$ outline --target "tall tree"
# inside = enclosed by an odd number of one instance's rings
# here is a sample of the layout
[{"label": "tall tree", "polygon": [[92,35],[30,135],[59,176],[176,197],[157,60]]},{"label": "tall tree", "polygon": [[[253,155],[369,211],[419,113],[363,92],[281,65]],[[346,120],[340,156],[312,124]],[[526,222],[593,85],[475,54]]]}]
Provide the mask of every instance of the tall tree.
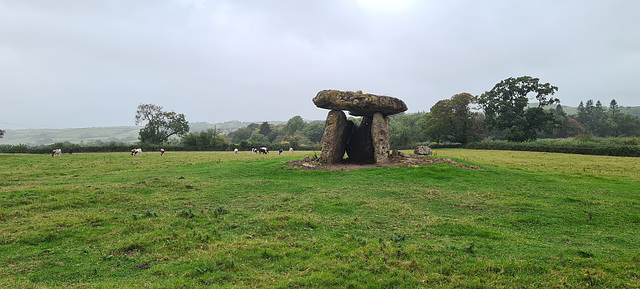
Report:
[{"label": "tall tree", "polygon": [[259,131],[256,130],[255,132],[254,130],[250,138],[247,140],[249,144],[253,145],[254,146],[263,145],[267,145],[269,142],[269,138],[268,140],[267,136],[262,135]]},{"label": "tall tree", "polygon": [[266,121],[262,123],[259,128],[259,133],[265,136],[269,136],[271,134],[272,130],[270,124]]},{"label": "tall tree", "polygon": [[577,108],[577,112],[575,116],[574,114],[574,118],[578,121],[580,121],[580,119],[586,118],[587,112],[584,104],[581,100]]},{"label": "tall tree", "polygon": [[389,117],[390,119],[390,149],[406,149],[415,147],[416,143],[427,141],[423,134],[426,121],[427,114],[423,112],[419,112],[415,113],[400,113]]},{"label": "tall tree", "polygon": [[614,137],[618,137],[619,133],[618,126],[619,128],[620,116],[620,109],[615,99],[612,99],[609,106],[607,123],[611,133]]},{"label": "tall tree", "polygon": [[[559,124],[555,117],[553,112],[544,110],[544,107],[556,103],[560,103],[559,99],[551,97],[559,88],[548,83],[541,84],[538,78],[534,78],[529,76],[515,78],[508,78],[495,85],[493,89],[482,94],[479,99],[479,103],[485,114],[485,124],[487,128],[492,131],[505,131],[507,140],[517,142],[535,140],[537,137],[537,133],[542,131],[550,134]],[[529,99],[530,94],[534,96],[530,100],[536,99],[538,103],[538,107],[528,107]]]},{"label": "tall tree", "polygon": [[610,117],[614,118],[620,113],[620,109],[615,99],[612,99],[609,106],[609,110],[608,112]]},{"label": "tall tree", "polygon": [[476,98],[472,95],[468,93],[462,93],[454,95],[451,99],[438,101],[430,110],[430,117],[426,124],[424,133],[429,138],[438,142],[445,141],[456,142],[464,144],[470,142],[475,141],[480,139],[480,130],[475,121],[474,115],[471,111],[471,104],[476,102]]},{"label": "tall tree", "polygon": [[325,121],[313,121],[305,125],[304,129],[302,130],[302,134],[306,137],[313,143],[317,143],[321,142],[322,137],[324,133],[325,123]]},{"label": "tall tree", "polygon": [[599,99],[596,103],[596,104],[592,113],[593,113],[593,119],[595,123],[594,128],[595,134],[602,137],[606,136],[609,132],[606,122],[607,120],[605,108],[603,106]]},{"label": "tall tree", "polygon": [[290,136],[294,135],[297,131],[301,131],[305,128],[305,123],[301,116],[295,116],[288,120],[288,121],[285,126],[284,131],[286,135],[290,135]]},{"label": "tall tree", "polygon": [[[580,134],[584,134],[584,128],[573,118],[567,115],[562,106],[558,104],[553,112],[557,120],[563,124],[558,127],[555,131],[553,136],[557,138],[561,138],[574,137]],[[551,135],[542,135],[545,137],[552,137]],[[584,105],[582,105],[582,106],[584,110]]]},{"label": "tall tree", "polygon": [[188,133],[189,129],[188,121],[186,121],[184,114],[178,114],[172,111],[170,112],[164,112],[162,107],[152,104],[140,104],[137,109],[135,120],[136,125],[146,121],[146,126],[139,131],[139,140],[144,143],[155,144],[159,144],[168,141],[169,137],[176,135],[180,136]]},{"label": "tall tree", "polygon": [[552,110],[557,120],[563,124],[554,131],[554,136],[557,138],[566,138],[567,136],[566,130],[567,116],[563,108],[560,104],[557,104],[556,109]]},{"label": "tall tree", "polygon": [[[575,118],[584,128],[586,132],[595,136],[603,137],[608,136],[616,136],[618,133],[617,128],[619,124],[615,120],[611,118],[610,112],[607,112],[605,108],[599,100],[594,104],[593,100],[588,100],[583,107],[579,106]],[[614,103],[614,113],[617,119],[619,116],[617,103]]]},{"label": "tall tree", "polygon": [[231,133],[231,141],[236,144],[237,144],[244,140],[248,140],[251,136],[251,135],[254,130],[249,128],[250,127],[246,127],[244,128],[240,128],[235,131]]}]

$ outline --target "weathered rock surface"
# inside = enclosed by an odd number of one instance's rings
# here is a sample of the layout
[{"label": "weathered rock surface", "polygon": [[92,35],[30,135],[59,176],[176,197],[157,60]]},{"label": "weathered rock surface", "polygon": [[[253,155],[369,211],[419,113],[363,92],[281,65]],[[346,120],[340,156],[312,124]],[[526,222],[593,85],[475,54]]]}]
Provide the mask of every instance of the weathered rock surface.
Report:
[{"label": "weathered rock surface", "polygon": [[321,90],[312,100],[317,107],[334,110],[347,110],[351,115],[358,116],[371,116],[375,113],[378,112],[386,116],[406,111],[407,107],[403,101],[395,97],[366,94],[359,91],[357,92],[333,90]]},{"label": "weathered rock surface", "polygon": [[341,163],[346,149],[346,146],[350,132],[353,128],[353,123],[347,121],[345,113],[339,110],[331,110],[328,115],[326,121],[324,133],[322,139],[322,150],[320,158],[320,163],[329,164]]},{"label": "weathered rock surface", "polygon": [[372,139],[375,163],[385,163],[389,161],[390,141],[390,121],[388,117],[384,116],[380,112],[373,114],[371,129],[371,139]]},{"label": "weathered rock surface", "polygon": [[432,149],[427,146],[419,146],[414,149],[414,154],[419,155],[431,155],[432,153]]},{"label": "weathered rock surface", "polygon": [[[343,162],[343,157],[346,151],[348,158],[348,162],[361,164],[384,163],[389,162],[390,140],[390,131],[388,115],[399,113],[407,110],[406,103],[394,97],[365,94],[360,91],[356,92],[332,90],[321,90],[313,99],[314,105],[331,110],[327,117],[324,134],[322,140],[322,151],[319,162],[325,164],[338,164]],[[343,110],[347,110],[351,115],[362,116],[361,124],[356,126],[353,122],[347,120]]]},{"label": "weathered rock surface", "polygon": [[372,141],[371,129],[372,121],[372,117],[366,115],[361,121],[360,125],[355,128],[347,144],[346,150],[349,162],[354,163],[366,164],[375,163],[374,152]]}]

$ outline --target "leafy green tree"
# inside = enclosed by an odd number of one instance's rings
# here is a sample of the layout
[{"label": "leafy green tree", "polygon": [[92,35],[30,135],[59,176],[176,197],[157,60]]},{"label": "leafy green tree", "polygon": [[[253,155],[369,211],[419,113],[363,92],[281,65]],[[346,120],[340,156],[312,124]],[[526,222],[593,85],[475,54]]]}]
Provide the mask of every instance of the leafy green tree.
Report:
[{"label": "leafy green tree", "polygon": [[390,147],[393,149],[405,149],[413,147],[419,142],[423,142],[427,139],[423,135],[424,125],[426,121],[427,113],[421,112],[416,113],[409,113],[411,114],[402,113],[390,116]]},{"label": "leafy green tree", "polygon": [[159,106],[152,104],[139,104],[135,118],[136,120],[136,125],[145,121],[148,123],[139,131],[139,138],[142,143],[159,144],[168,141],[169,137],[176,135],[180,136],[189,132],[189,125],[185,118],[184,114],[178,114],[172,111],[168,112],[163,111],[161,106]]},{"label": "leafy green tree", "polygon": [[307,138],[308,138],[311,143],[317,143],[321,142],[324,132],[325,125],[325,121],[313,121],[306,124],[302,131],[302,134]]},{"label": "leafy green tree", "polygon": [[251,129],[249,130],[253,131],[260,128],[260,125],[257,123],[251,123],[245,128]]},{"label": "leafy green tree", "polygon": [[200,150],[225,150],[228,146],[225,138],[220,135],[218,130],[214,128],[205,130],[198,133],[190,133],[183,136],[181,140],[183,146],[189,147],[196,148]]},{"label": "leafy green tree", "polygon": [[290,135],[290,136],[294,135],[297,131],[301,131],[305,128],[305,123],[301,116],[295,116],[288,120],[288,121],[285,126],[284,131],[286,135]]},{"label": "leafy green tree", "polygon": [[464,144],[470,142],[479,140],[481,136],[480,134],[481,130],[479,125],[476,121],[471,109],[470,105],[476,102],[476,98],[472,95],[468,93],[461,93],[455,95],[450,99],[438,101],[430,110],[430,117],[426,123],[424,134],[429,138],[438,142],[447,141],[460,143]]},{"label": "leafy green tree", "polygon": [[267,145],[269,142],[268,138],[260,133],[260,132],[256,130],[257,131],[253,131],[251,137],[247,140],[251,145],[256,146],[263,145]]},{"label": "leafy green tree", "polygon": [[255,130],[248,127],[244,128],[240,128],[235,131],[231,134],[231,140],[232,142],[237,144],[245,140],[247,140],[251,137],[251,133]]},{"label": "leafy green tree", "polygon": [[277,136],[277,138],[271,143],[276,144],[280,144],[282,148],[286,150],[290,147],[292,147],[296,148],[300,145],[308,145],[312,144],[310,140],[299,131],[291,135],[286,135],[282,134]]},{"label": "leafy green tree", "polygon": [[[509,141],[521,142],[535,140],[538,132],[542,131],[551,134],[559,124],[555,117],[553,112],[544,110],[544,107],[556,103],[560,103],[559,99],[547,96],[554,95],[558,88],[548,83],[541,84],[538,78],[534,78],[529,76],[514,78],[508,78],[495,85],[493,89],[482,94],[479,98],[479,103],[485,114],[485,126],[491,131],[506,131],[505,138]],[[528,107],[529,97],[531,94],[538,103],[538,107]]]},{"label": "leafy green tree", "polygon": [[267,135],[266,135],[269,141],[270,142],[274,142],[276,138],[277,138],[282,135],[285,135],[284,130],[284,125],[279,125],[271,126],[270,124],[271,130],[271,132]]}]

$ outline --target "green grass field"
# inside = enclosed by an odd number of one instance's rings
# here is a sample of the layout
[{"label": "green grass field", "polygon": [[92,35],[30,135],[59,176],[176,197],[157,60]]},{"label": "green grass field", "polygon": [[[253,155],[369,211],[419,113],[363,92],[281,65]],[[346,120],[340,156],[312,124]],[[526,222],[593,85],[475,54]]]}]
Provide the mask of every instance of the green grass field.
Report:
[{"label": "green grass field", "polygon": [[482,172],[443,164],[416,168],[369,168],[353,171],[301,171],[282,166],[286,160],[299,159],[311,153],[256,155],[246,152],[191,152],[145,153],[135,158],[126,153],[74,154],[53,158],[49,155],[0,154],[0,288],[161,288],[258,287],[281,288],[301,287],[378,288],[400,287],[417,288],[640,288],[640,159],[632,158],[521,152],[441,149],[437,155],[483,167]]}]

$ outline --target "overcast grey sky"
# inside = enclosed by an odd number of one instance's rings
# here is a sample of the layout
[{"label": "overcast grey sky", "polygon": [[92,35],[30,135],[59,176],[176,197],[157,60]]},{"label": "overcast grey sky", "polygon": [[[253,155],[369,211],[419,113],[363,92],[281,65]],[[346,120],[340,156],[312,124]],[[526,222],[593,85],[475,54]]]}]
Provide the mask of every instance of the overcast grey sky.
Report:
[{"label": "overcast grey sky", "polygon": [[185,115],[190,122],[200,122],[287,120],[297,114],[308,120],[325,118],[328,111],[315,107],[311,99],[322,89],[355,90],[398,97],[406,102],[410,112],[428,111],[437,101],[461,92],[479,95],[505,78],[529,75],[559,87],[556,97],[565,105],[574,106],[589,99],[600,100],[607,106],[612,98],[623,106],[640,106],[640,1],[582,0],[518,1],[394,0],[253,0],[134,0],[0,0],[0,129],[87,127],[133,125],[137,104],[152,103]]}]

